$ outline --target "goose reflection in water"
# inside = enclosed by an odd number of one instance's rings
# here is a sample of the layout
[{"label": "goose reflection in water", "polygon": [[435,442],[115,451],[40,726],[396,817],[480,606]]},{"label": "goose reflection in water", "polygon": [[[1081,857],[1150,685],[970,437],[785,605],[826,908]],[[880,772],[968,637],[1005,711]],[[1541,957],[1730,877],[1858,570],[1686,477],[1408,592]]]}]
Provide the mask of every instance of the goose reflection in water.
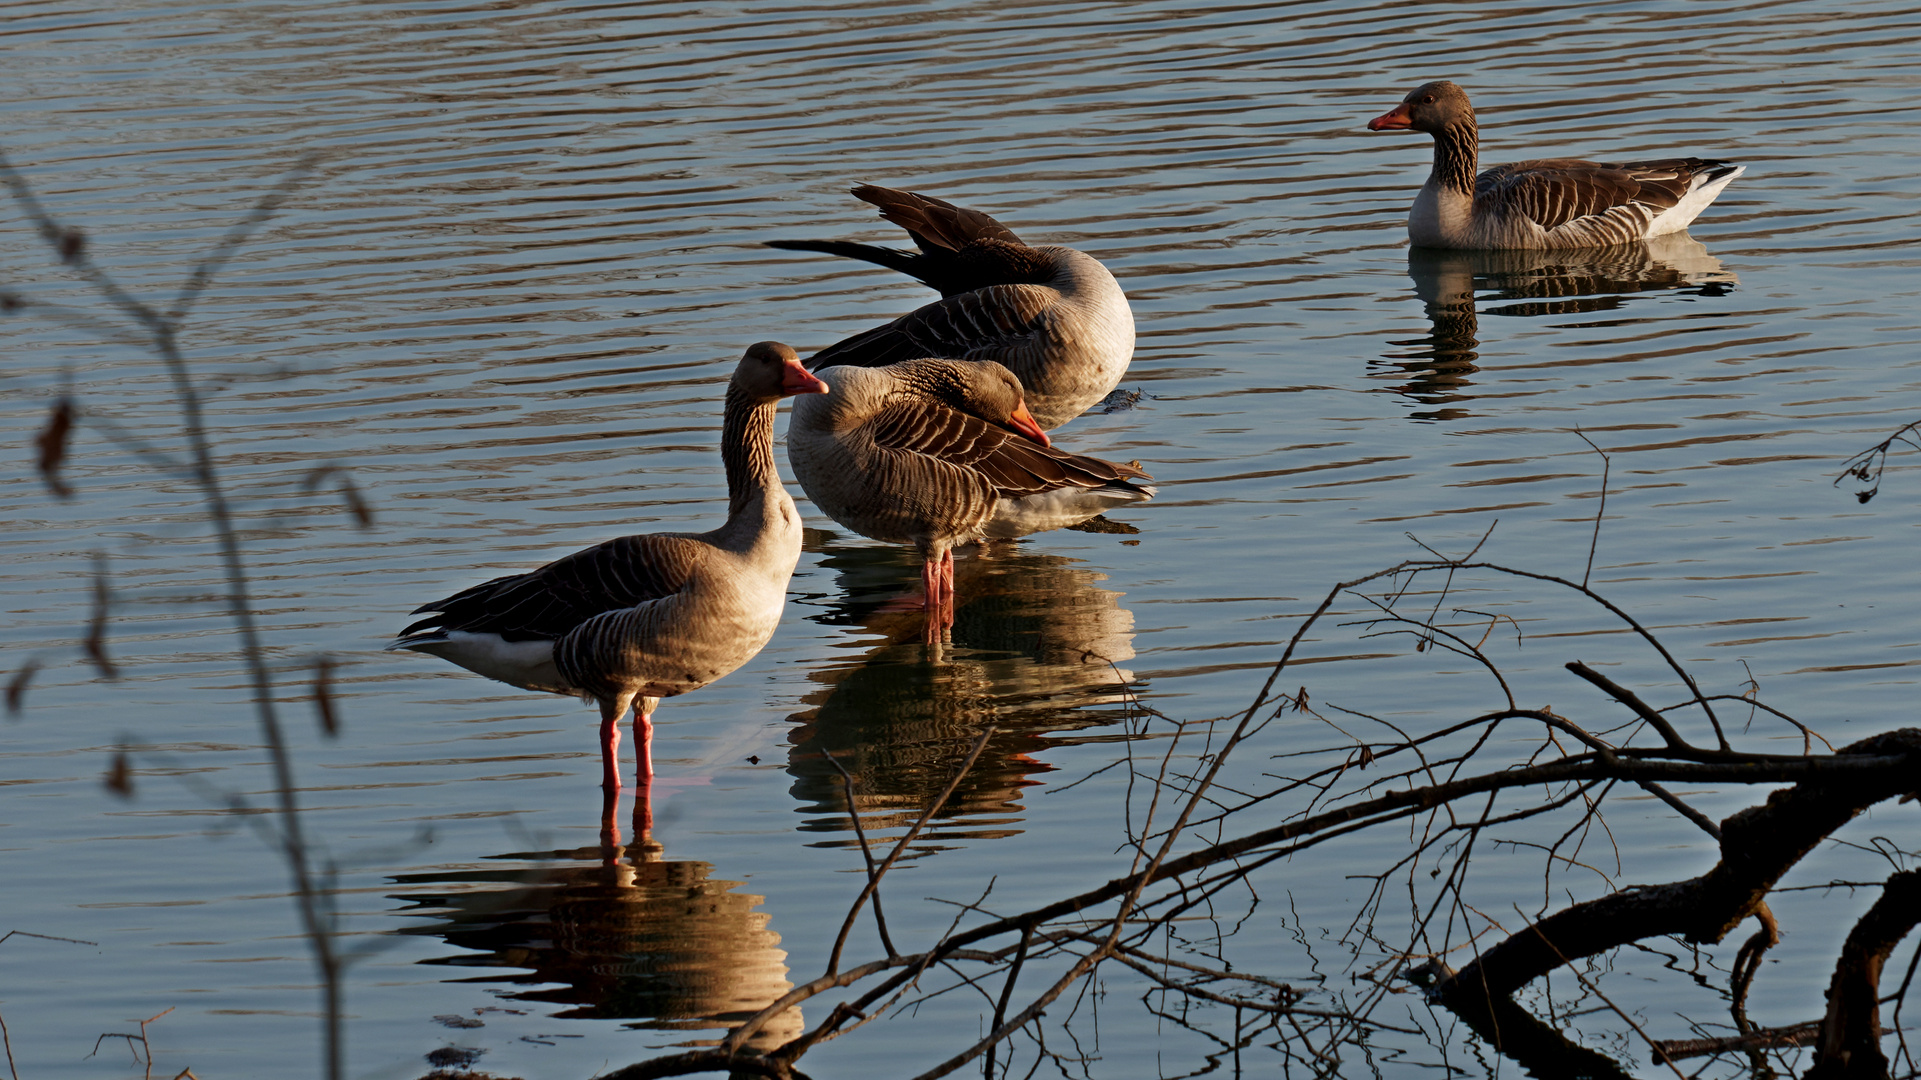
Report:
[{"label": "goose reflection in water", "polygon": [[1387,343],[1413,351],[1383,354],[1395,369],[1388,377],[1408,377],[1392,389],[1430,408],[1410,414],[1418,420],[1451,420],[1471,414],[1454,403],[1466,401],[1479,354],[1479,316],[1535,317],[1586,314],[1621,309],[1631,294],[1668,291],[1704,296],[1724,295],[1739,279],[1687,233],[1675,233],[1649,241],[1596,249],[1473,251],[1409,248],[1409,274],[1432,326],[1429,337]]},{"label": "goose reflection in water", "polygon": [[[809,676],[821,686],[805,699],[814,707],[795,715],[788,766],[802,813],[814,815],[805,830],[851,834],[846,787],[829,754],[854,778],[854,804],[868,833],[909,827],[945,786],[983,728],[995,724],[997,732],[940,815],[950,826],[923,834],[923,839],[1007,836],[1019,831],[1021,792],[1052,768],[1033,756],[1048,747],[1079,739],[1116,737],[1116,732],[1064,737],[1060,733],[1111,727],[1124,717],[1136,686],[1123,664],[1133,658],[1133,615],[1118,603],[1122,594],[1098,586],[1105,576],[1068,557],[1025,550],[1019,542],[990,541],[955,563],[960,599],[949,643],[923,644],[918,612],[889,611],[887,602],[915,577],[912,553],[894,547],[826,545],[822,565],[838,574],[832,604],[814,619],[827,624],[859,628],[861,657],[850,663],[822,667]],[[849,836],[824,847],[856,842]]]},{"label": "goose reflection in water", "polygon": [[[395,896],[432,921],[400,932],[438,936],[468,952],[422,962],[459,968],[514,969],[460,980],[530,987],[504,996],[512,1000],[563,1005],[559,1018],[632,1020],[631,1027],[672,1031],[729,1029],[791,989],[779,936],[769,928],[762,897],[735,891],[742,883],[711,878],[714,868],[701,860],[670,860],[637,820],[638,843],[622,846],[617,829],[604,828],[600,847],[499,854],[500,868],[451,870],[399,876],[392,880],[410,890]],[[768,1050],[802,1033],[804,1020],[797,1007],[768,1022],[747,1044],[759,1050]],[[719,1035],[679,1045],[711,1045]]]}]

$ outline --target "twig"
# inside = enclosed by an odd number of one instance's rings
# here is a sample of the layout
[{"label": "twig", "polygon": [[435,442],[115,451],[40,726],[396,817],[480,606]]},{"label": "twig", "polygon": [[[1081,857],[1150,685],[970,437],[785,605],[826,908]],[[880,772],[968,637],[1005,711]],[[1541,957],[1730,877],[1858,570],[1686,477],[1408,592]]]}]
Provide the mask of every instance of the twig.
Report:
[{"label": "twig", "polygon": [[[61,262],[94,287],[105,301],[138,326],[172,382],[182,415],[182,429],[189,447],[188,471],[204,498],[227,584],[227,600],[240,642],[260,728],[268,751],[281,816],[280,847],[291,877],[303,931],[319,972],[323,995],[324,1075],[330,1080],[340,1080],[344,1072],[340,968],[331,937],[330,918],[309,861],[289,751],[276,711],[274,686],[263,641],[252,610],[250,586],[230,499],[215,463],[211,436],[204,421],[201,395],[178,344],[179,324],[192,304],[241,242],[275,211],[312,170],[304,160],[252,207],[194,267],[166,315],[134,297],[90,257],[83,232],[60,224],[46,210],[23,175],[0,152],[0,181]],[[96,613],[86,646],[104,673],[112,672],[104,651],[105,583],[103,574],[96,579]]]},{"label": "twig", "polygon": [[311,153],[302,156],[274,187],[259,199],[247,215],[230,227],[222,237],[198,262],[181,288],[166,316],[167,323],[177,326],[214,276],[258,227],[274,215],[284,203],[313,174],[319,156]]},{"label": "twig", "polygon": [[1634,693],[1620,686],[1582,662],[1574,661],[1564,665],[1566,669],[1596,686],[1632,710],[1658,732],[1671,749],[1690,749],[1689,745],[1663,716],[1646,704]]},{"label": "twig", "polygon": [[[1546,947],[1555,952],[1561,963],[1587,991],[1593,994],[1635,1031],[1649,1047],[1657,1062],[1667,1065],[1681,1080],[1689,1080],[1637,1022],[1619,1007],[1574,967],[1540,928],[1538,923],[1529,922],[1530,928]],[[1526,922],[1528,917],[1515,906],[1515,913]]]},{"label": "twig", "polygon": [[1917,441],[1916,434],[1921,432],[1921,421],[1904,426],[1875,446],[1855,454],[1845,462],[1842,472],[1835,477],[1832,486],[1837,486],[1844,480],[1851,477],[1871,485],[1867,490],[1856,492],[1858,502],[1867,503],[1877,494],[1880,480],[1885,468],[1887,455],[1897,442],[1921,449],[1921,441]]},{"label": "twig", "polygon": [[117,670],[106,650],[106,635],[111,602],[106,560],[104,554],[96,553],[94,558],[95,566],[92,582],[92,611],[82,647],[87,656],[91,659],[102,677],[110,680],[117,678]]},{"label": "twig", "polygon": [[4,1044],[5,1051],[12,1080],[19,1080],[11,1048],[10,1037],[3,1015],[0,1015],[0,1044]]},{"label": "twig", "polygon": [[12,930],[0,936],[0,944],[15,936],[32,937],[52,941],[81,944],[99,947],[99,943],[85,940],[54,936],[19,930]]},{"label": "twig", "polygon": [[1572,431],[1603,459],[1604,469],[1599,495],[1599,506],[1597,510],[1586,566],[1581,582],[1584,588],[1588,586],[1605,511],[1611,465],[1611,457],[1583,433],[1577,425]]},{"label": "twig", "polygon": [[931,803],[907,834],[903,836],[877,870],[872,873],[867,884],[848,912],[830,954],[826,970],[828,975],[836,974],[847,938],[861,909],[867,900],[877,892],[881,879],[936,813],[944,806],[978,758],[996,729],[991,725],[982,730],[970,751],[939,796]]},{"label": "twig", "polygon": [[1731,967],[1730,980],[1730,1012],[1739,1029],[1745,1032],[1751,1027],[1746,1018],[1745,1003],[1753,980],[1758,972],[1762,956],[1780,941],[1778,925],[1768,905],[1764,901],[1757,905],[1754,914],[1760,926],[1740,948]]},{"label": "twig", "polygon": [[1674,1061],[1692,1057],[1742,1051],[1783,1047],[1797,1047],[1809,1045],[1817,1038],[1821,1027],[1820,1022],[1816,1021],[1791,1026],[1760,1029],[1741,1035],[1718,1038],[1661,1040],[1652,1044],[1662,1056]]},{"label": "twig", "polygon": [[[1000,1029],[1003,1025],[1007,1006],[1027,956],[1029,946],[1034,936],[1034,929],[1030,925],[1023,932],[1015,957],[1006,974],[1000,996],[997,1000],[990,1029]],[[991,1048],[983,1061],[983,1080],[993,1080],[997,1054]]]},{"label": "twig", "polygon": [[850,821],[857,837],[866,867],[869,885],[875,889],[872,896],[878,933],[888,956],[898,955],[898,950],[892,942],[887,929],[878,889],[879,877],[854,794],[855,780],[831,751],[823,751],[822,755],[842,776]]}]

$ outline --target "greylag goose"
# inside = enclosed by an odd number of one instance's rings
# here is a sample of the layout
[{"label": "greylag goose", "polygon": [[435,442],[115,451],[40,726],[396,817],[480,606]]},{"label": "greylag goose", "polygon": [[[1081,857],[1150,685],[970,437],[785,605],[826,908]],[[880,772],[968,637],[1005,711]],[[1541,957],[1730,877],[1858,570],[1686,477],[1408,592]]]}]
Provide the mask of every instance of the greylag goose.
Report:
[{"label": "greylag goose", "polygon": [[1020,383],[1007,368],[995,362],[922,358],[880,367],[833,366],[817,372],[832,389],[826,397],[796,402],[788,434],[789,458],[799,482],[820,510],[847,528],[874,539],[915,545],[922,555],[923,606],[929,613],[929,635],[952,624],[953,546],[984,538],[1008,538],[1079,523],[1113,507],[1151,498],[1155,489],[1128,481],[1152,478],[1136,467],[1054,449],[1025,404]]},{"label": "greylag goose", "polygon": [[721,449],[731,502],[726,522],[713,531],[625,536],[591,547],[527,573],[497,578],[415,610],[436,613],[407,626],[390,648],[429,653],[491,678],[525,689],[575,695],[599,703],[603,785],[610,797],[621,788],[617,766],[618,722],[633,708],[639,779],[643,787],[651,777],[651,716],[661,699],[696,690],[741,666],[762,648],[780,621],[789,579],[801,549],[801,521],[776,469],[771,436],[777,404],[784,395],[825,393],[828,386],[805,370],[793,349],[774,341],[750,346],[727,386]]},{"label": "greylag goose", "polygon": [[1604,246],[1637,241],[1684,230],[1729,183],[1745,171],[1745,165],[1695,158],[1674,158],[1617,164],[1571,159],[1532,160],[1493,167],[1477,176],[1478,132],[1475,115],[1465,92],[1453,82],[1435,81],[1416,88],[1393,110],[1369,122],[1368,129],[1428,131],[1434,138],[1433,170],[1414,201],[1409,220],[1409,237],[1414,246],[1460,249],[1551,249]]},{"label": "greylag goose", "polygon": [[1065,246],[1029,246],[990,216],[926,196],[872,185],[853,187],[853,195],[878,207],[882,217],[906,229],[919,253],[847,241],[777,240],[767,246],[840,255],[872,262],[904,273],[941,292],[942,298],[889,323],[826,347],[806,362],[811,371],[836,365],[873,367],[926,357],[997,361],[1013,371],[1024,389],[1028,407],[1041,429],[1050,430],[1076,417],[1117,387],[1131,359],[1136,334],[1130,307],[1114,276],[1095,258]]}]

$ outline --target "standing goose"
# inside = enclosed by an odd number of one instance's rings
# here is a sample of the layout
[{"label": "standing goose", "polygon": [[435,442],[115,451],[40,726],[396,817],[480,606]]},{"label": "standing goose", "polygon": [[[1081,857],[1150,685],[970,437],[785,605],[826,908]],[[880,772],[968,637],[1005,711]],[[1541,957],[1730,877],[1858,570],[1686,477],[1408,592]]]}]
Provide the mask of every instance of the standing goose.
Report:
[{"label": "standing goose", "polygon": [[1595,247],[1639,241],[1684,230],[1746,166],[1696,158],[1675,158],[1616,164],[1570,159],[1532,160],[1494,167],[1476,176],[1479,130],[1466,93],[1453,82],[1435,81],[1416,88],[1395,109],[1369,122],[1369,130],[1415,130],[1434,135],[1433,171],[1415,199],[1409,218],[1409,236],[1413,246],[1475,250]]},{"label": "standing goose", "polygon": [[988,215],[919,194],[865,184],[852,189],[853,195],[880,208],[881,216],[907,230],[919,253],[847,241],[770,241],[767,246],[853,257],[900,271],[939,291],[944,297],[887,324],[846,339],[816,353],[806,365],[814,371],[833,365],[873,367],[924,357],[998,361],[1014,372],[1026,394],[1026,401],[1041,429],[1051,430],[1076,417],[1115,388],[1131,360],[1135,338],[1132,312],[1114,276],[1095,258],[1063,246],[1029,246]]},{"label": "standing goose", "polygon": [[726,523],[704,534],[664,533],[620,537],[573,554],[530,572],[491,580],[414,611],[438,613],[409,625],[389,648],[427,652],[483,675],[525,689],[576,695],[599,702],[603,785],[610,799],[620,788],[617,761],[620,718],[634,709],[638,780],[643,788],[652,777],[650,717],[662,699],[700,688],[741,666],[762,648],[779,623],[789,579],[801,551],[801,520],[778,475],[771,441],[777,403],[784,395],[826,393],[827,386],[804,369],[793,349],[774,341],[750,345],[727,386],[721,450],[731,500]]},{"label": "standing goose", "polygon": [[1118,505],[1150,499],[1155,488],[1128,483],[1129,479],[1152,479],[1138,468],[1054,449],[1024,402],[1020,383],[1006,367],[994,362],[922,358],[880,367],[835,366],[818,372],[832,389],[825,398],[797,401],[788,433],[789,458],[798,479],[816,506],[841,525],[872,539],[915,545],[925,559],[921,576],[930,638],[953,622],[953,546],[984,538],[1005,538],[1077,524]]}]

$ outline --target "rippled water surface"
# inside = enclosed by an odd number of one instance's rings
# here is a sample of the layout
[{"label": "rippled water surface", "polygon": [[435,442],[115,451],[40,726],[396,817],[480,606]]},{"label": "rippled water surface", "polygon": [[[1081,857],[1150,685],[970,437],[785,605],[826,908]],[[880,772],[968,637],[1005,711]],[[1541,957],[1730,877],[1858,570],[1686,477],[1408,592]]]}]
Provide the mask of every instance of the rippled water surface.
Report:
[{"label": "rippled water surface", "polygon": [[[475,1046],[498,1075],[589,1076],[692,1038],[820,968],[861,877],[840,762],[870,834],[899,836],[987,722],[1000,734],[889,888],[894,935],[923,940],[994,880],[992,909],[1011,912],[1125,871],[1126,758],[1159,751],[1130,695],[1170,718],[1204,720],[1248,702],[1290,631],[1334,583],[1434,548],[1489,558],[1579,579],[1587,563],[1604,466],[1576,428],[1612,461],[1592,580],[1720,693],[1748,685],[1842,742],[1913,721],[1921,478],[1899,458],[1872,503],[1830,484],[1843,459],[1921,415],[1916,266],[1918,9],[1878,3],[1273,4],[155,3],[15,3],[0,13],[5,152],[130,289],[164,298],[225,227],[307,155],[316,171],[201,299],[183,336],[239,506],[263,624],[286,681],[309,826],[335,865],[347,942],[352,1074],[413,1078],[435,1046]],[[933,656],[887,600],[915,578],[914,561],[815,514],[781,631],[748,667],[659,711],[654,841],[601,866],[591,710],[380,648],[418,603],[625,532],[707,528],[726,512],[717,454],[720,385],[745,344],[773,337],[809,352],[932,297],[881,268],[759,246],[769,238],[899,239],[846,189],[859,180],[912,188],[992,213],[1030,240],[1073,244],[1105,260],[1129,293],[1140,331],[1127,408],[1087,414],[1056,434],[1072,450],[1141,461],[1161,486],[1155,502],[1113,515],[1137,533],[1052,533],[962,557],[954,642]],[[63,391],[122,434],[177,452],[173,389],[149,358],[64,321],[9,315],[4,353],[4,668],[45,663],[0,733],[0,927],[87,941],[0,943],[0,1005],[22,1077],[138,1074],[116,1041],[86,1061],[96,1036],[151,1016],[156,1075],[311,1075],[316,997],[280,865],[251,827],[272,792],[193,489],[144,465],[98,423],[81,429],[63,501],[32,470],[31,439]],[[1408,251],[1404,214],[1427,168],[1427,138],[1363,130],[1415,83],[1446,76],[1471,90],[1485,157],[1706,155],[1750,167],[1686,236],[1633,253],[1485,256]],[[1607,712],[1564,661],[1610,662],[1664,703],[1679,693],[1585,606],[1492,579],[1456,599],[1527,631],[1511,662],[1524,704]],[[1329,625],[1299,672],[1314,698],[1421,725],[1471,715],[1470,678],[1393,640]],[[1344,970],[1306,944],[1347,926],[1365,873],[1394,855],[1391,836],[1276,868],[1238,948],[1280,979]],[[805,1059],[814,1076],[901,1076],[975,1039],[984,1006],[949,995],[911,1021],[873,1024]],[[1141,1010],[1117,974],[1085,1030],[1096,1077],[1174,1076],[1205,1066],[1212,1043]],[[1817,893],[1781,904],[1789,939],[1754,994],[1761,1023],[1812,1019],[1840,928]],[[101,310],[9,209],[0,219],[7,280],[36,300]],[[1699,873],[1712,846],[1619,817],[1629,882]],[[1471,1052],[1388,1035],[1349,1075],[1488,1071]],[[1724,1006],[1680,975],[1638,1005],[1663,1038]],[[336,657],[340,738],[312,731],[301,675],[321,652]],[[111,581],[111,683],[82,657],[97,558]],[[1244,780],[1290,747],[1339,741],[1305,716],[1268,730]],[[359,531],[314,468],[341,465],[376,516]],[[131,801],[99,783],[119,744],[139,746]],[[1913,805],[1883,809],[1854,840],[1913,829]],[[1539,903],[1539,869],[1516,863],[1511,903]],[[1700,793],[1717,816],[1753,793]],[[1804,881],[1858,873],[1836,854]],[[817,999],[775,1037],[826,1014]]]}]

